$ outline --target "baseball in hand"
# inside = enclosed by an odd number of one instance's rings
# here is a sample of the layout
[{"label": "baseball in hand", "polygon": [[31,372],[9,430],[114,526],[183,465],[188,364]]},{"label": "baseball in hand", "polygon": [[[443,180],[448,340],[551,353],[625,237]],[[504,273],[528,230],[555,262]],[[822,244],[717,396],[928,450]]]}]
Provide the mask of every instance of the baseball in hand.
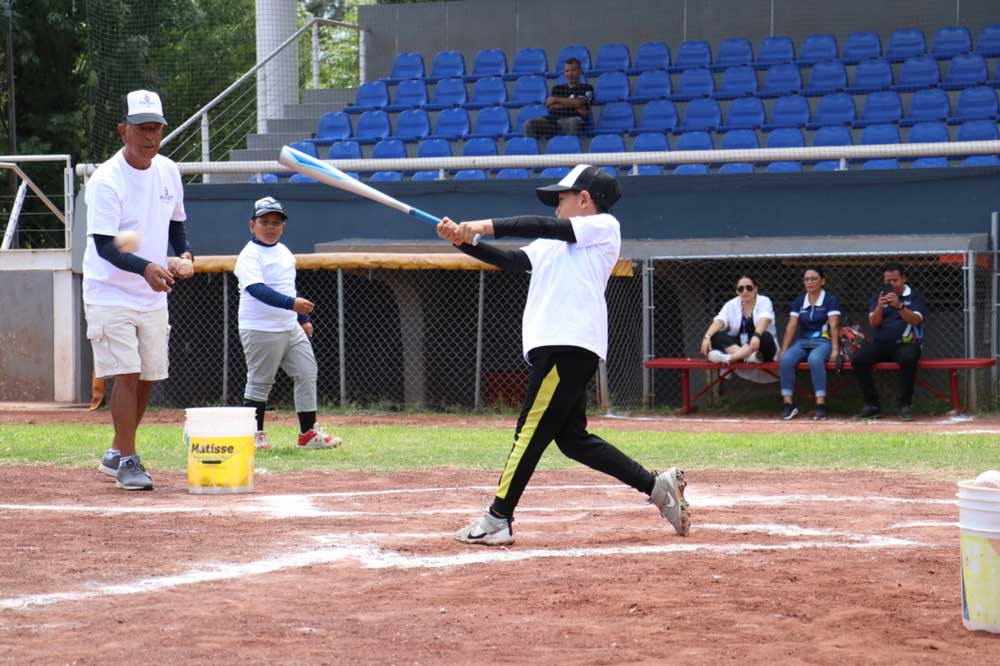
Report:
[{"label": "baseball in hand", "polygon": [[979,475],[976,479],[975,484],[980,487],[986,487],[1000,489],[1000,470],[988,470]]},{"label": "baseball in hand", "polygon": [[194,271],[193,266],[193,262],[186,258],[174,257],[168,257],[168,270],[175,276],[181,278],[188,278],[192,276]]},{"label": "baseball in hand", "polygon": [[140,234],[136,231],[124,231],[115,236],[114,243],[117,249],[122,252],[131,253],[135,252],[139,249],[140,243]]}]

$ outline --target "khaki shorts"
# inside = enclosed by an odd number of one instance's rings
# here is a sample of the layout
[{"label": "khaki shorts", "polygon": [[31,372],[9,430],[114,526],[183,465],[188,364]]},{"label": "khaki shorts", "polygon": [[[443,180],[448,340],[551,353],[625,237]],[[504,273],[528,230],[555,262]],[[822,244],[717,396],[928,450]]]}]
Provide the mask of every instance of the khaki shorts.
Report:
[{"label": "khaki shorts", "polygon": [[125,307],[87,304],[85,310],[87,325],[87,337],[92,342],[95,376],[104,377],[139,373],[141,380],[148,381],[162,380],[168,378],[168,345],[170,329],[167,308],[148,312],[137,311]]}]

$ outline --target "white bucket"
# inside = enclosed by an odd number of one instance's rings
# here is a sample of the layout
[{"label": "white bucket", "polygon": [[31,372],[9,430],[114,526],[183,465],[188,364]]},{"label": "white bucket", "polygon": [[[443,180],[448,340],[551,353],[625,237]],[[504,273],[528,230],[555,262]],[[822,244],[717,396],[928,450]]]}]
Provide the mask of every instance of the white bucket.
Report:
[{"label": "white bucket", "polygon": [[256,430],[255,407],[223,407],[219,408],[187,408],[184,429],[184,440],[188,453],[189,492],[195,494],[253,493],[254,460],[255,456],[254,435]]},{"label": "white bucket", "polygon": [[963,623],[967,629],[1000,633],[1000,489],[977,486],[974,480],[958,481],[959,517],[962,569],[962,601]]}]

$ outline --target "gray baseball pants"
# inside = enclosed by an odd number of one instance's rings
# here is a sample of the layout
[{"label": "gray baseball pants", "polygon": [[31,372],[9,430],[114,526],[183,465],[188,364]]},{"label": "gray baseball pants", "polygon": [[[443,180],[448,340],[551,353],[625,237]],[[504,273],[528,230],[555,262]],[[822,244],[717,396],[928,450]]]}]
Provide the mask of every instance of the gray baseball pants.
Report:
[{"label": "gray baseball pants", "polygon": [[247,377],[244,399],[266,403],[279,367],[294,380],[294,400],[296,412],[315,412],[317,408],[317,366],[311,343],[301,326],[296,326],[293,330],[277,332],[240,329],[240,337],[247,363]]}]

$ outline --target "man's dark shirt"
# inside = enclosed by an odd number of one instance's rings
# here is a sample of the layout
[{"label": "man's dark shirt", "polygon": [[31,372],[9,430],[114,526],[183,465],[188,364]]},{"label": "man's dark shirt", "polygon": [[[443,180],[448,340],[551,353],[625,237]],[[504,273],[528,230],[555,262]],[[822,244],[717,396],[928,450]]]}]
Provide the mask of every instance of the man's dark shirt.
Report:
[{"label": "man's dark shirt", "polygon": [[[560,84],[553,87],[549,96],[565,98],[571,98],[586,97],[588,109],[594,96],[593,88],[590,84],[584,83],[580,83],[575,86],[571,86],[567,84]],[[548,116],[552,118],[579,117],[578,108],[561,107],[553,107],[548,110]]]}]

